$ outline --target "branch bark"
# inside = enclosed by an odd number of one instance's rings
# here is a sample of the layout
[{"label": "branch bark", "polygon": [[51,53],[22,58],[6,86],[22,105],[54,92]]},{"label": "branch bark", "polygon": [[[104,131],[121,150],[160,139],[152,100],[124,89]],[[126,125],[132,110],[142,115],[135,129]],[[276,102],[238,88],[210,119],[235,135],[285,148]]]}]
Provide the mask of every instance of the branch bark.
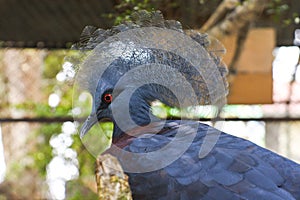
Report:
[{"label": "branch bark", "polygon": [[[203,26],[200,30],[207,33],[212,36],[220,40],[231,35],[237,35],[236,44],[236,48],[234,52],[233,58],[228,65],[229,71],[229,82],[231,82],[237,71],[236,66],[237,62],[239,59],[245,43],[251,24],[259,18],[266,7],[272,0],[245,0],[241,5],[239,0],[224,0],[219,6],[216,11],[208,20]],[[217,21],[223,18],[225,19],[219,22]],[[224,18],[225,14],[227,16]]]},{"label": "branch bark", "polygon": [[[229,73],[229,75],[233,75],[233,76],[237,73],[237,69],[236,65],[241,55],[242,51],[243,50],[246,39],[247,38],[250,27],[250,22],[246,23],[245,23],[243,27],[239,30],[238,35],[237,33],[236,48],[234,54],[234,55],[231,62],[228,67]],[[229,79],[231,78],[230,76]]]},{"label": "branch bark", "polygon": [[98,195],[100,200],[108,200],[127,199],[131,200],[131,194],[128,183],[128,177],[123,173],[122,168],[116,158],[108,154],[103,154],[105,155],[101,155],[97,158],[96,165],[96,172],[95,170],[96,177],[97,189]]},{"label": "branch bark", "polygon": [[200,31],[202,32],[206,32],[214,26],[221,18],[225,16],[228,11],[233,9],[239,4],[239,0],[224,0],[218,7],[216,11],[215,11],[201,28]]},{"label": "branch bark", "polygon": [[[267,5],[271,0],[248,0],[240,4],[235,7],[232,12],[227,15],[224,20],[209,29],[205,28],[210,24],[206,25],[205,24],[204,30],[207,29],[207,31],[206,32],[215,37],[219,39],[227,35],[230,35],[237,32],[248,23],[250,23],[254,21],[259,17],[266,7]],[[221,7],[216,11],[221,10],[212,16],[208,21],[214,21],[214,19],[219,18],[222,14],[220,11],[224,10],[225,5],[229,5],[231,1],[227,0],[225,0],[221,3],[219,7]]]}]

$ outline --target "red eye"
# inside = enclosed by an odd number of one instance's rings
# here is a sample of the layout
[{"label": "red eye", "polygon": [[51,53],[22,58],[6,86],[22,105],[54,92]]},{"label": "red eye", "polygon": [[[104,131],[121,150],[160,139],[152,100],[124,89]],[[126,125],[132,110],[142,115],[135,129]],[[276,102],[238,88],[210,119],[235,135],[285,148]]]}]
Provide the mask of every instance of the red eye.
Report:
[{"label": "red eye", "polygon": [[108,93],[103,96],[103,101],[106,103],[111,103],[112,101],[112,94]]}]

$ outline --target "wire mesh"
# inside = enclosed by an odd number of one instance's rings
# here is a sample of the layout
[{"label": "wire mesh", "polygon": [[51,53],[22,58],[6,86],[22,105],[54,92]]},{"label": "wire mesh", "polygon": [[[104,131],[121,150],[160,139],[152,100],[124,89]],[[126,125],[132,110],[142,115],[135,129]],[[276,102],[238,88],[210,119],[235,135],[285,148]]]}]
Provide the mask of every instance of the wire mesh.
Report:
[{"label": "wire mesh", "polygon": [[[72,84],[56,76],[63,71],[64,56],[69,52],[63,50],[57,51],[38,50],[28,49],[4,49],[0,51],[0,124],[2,132],[4,155],[7,168],[6,172],[9,180],[19,180],[19,183],[15,182],[6,182],[0,185],[0,190],[6,187],[10,184],[14,185],[14,189],[10,191],[10,194],[6,193],[6,195],[12,197],[22,191],[25,196],[33,194],[38,198],[47,198],[47,184],[45,184],[46,168],[47,165],[55,154],[50,144],[51,138],[60,134],[63,124],[68,121],[73,122],[72,111]],[[291,87],[293,92],[289,93],[284,101],[280,101],[273,105],[260,105],[244,107],[232,107],[226,110],[236,111],[227,113],[228,120],[224,124],[223,131],[234,135],[248,139],[258,144],[296,161],[300,162],[300,153],[299,149],[300,141],[300,124],[298,91],[299,83],[293,83]],[[80,147],[80,141],[76,135],[73,138],[77,152],[79,150],[78,156],[85,155],[83,147]],[[88,191],[97,192],[88,185],[94,185],[94,177],[90,178],[81,187]],[[54,93],[58,98],[57,106],[52,106],[49,102],[49,96]],[[90,163],[90,175],[93,175],[93,164]],[[30,185],[25,193],[22,185]],[[282,87],[277,87],[276,94],[280,93]],[[200,119],[207,124],[208,119]],[[23,176],[22,180],[20,177],[21,172]],[[243,119],[239,117],[243,114]]]}]

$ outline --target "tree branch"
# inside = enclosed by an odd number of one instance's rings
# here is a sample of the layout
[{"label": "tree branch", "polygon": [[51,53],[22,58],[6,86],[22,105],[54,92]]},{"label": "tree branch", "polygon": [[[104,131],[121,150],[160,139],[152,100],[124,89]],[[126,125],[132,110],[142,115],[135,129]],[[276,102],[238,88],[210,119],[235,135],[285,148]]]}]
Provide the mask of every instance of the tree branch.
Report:
[{"label": "tree branch", "polygon": [[[245,1],[241,4],[236,6],[234,10],[229,14],[227,16],[225,19],[216,25],[207,30],[207,33],[219,39],[227,35],[230,35],[234,33],[238,33],[241,28],[245,26],[245,24],[250,23],[258,18],[263,11],[266,7],[266,5],[272,0],[248,0],[246,1]],[[225,3],[230,0],[224,0],[224,3],[221,3],[220,7],[223,7],[223,4],[227,4]],[[209,25],[205,25],[204,29],[206,29],[206,27],[211,24],[207,24]],[[216,18],[213,15],[212,18]]]},{"label": "tree branch", "polygon": [[250,22],[246,23],[245,23],[243,27],[239,30],[237,37],[236,43],[236,47],[233,58],[232,58],[231,62],[228,67],[229,73],[229,75],[235,75],[237,73],[237,69],[236,65],[242,52],[242,50],[244,47],[245,42],[248,35],[249,30],[250,26]]},{"label": "tree branch", "polygon": [[239,0],[224,0],[218,7],[216,11],[215,11],[201,28],[200,31],[202,32],[206,32],[214,26],[221,18],[225,16],[228,11],[233,9],[239,4]]}]

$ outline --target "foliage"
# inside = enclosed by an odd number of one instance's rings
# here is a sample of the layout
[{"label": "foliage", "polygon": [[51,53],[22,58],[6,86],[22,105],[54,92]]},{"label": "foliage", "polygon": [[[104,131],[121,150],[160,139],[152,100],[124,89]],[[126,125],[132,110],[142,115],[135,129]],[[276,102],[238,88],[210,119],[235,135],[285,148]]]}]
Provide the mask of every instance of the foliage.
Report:
[{"label": "foliage", "polygon": [[112,13],[107,16],[108,17],[112,19],[114,19],[114,24],[118,24],[125,20],[128,20],[130,15],[135,11],[144,10],[150,11],[155,10],[155,2],[158,0],[120,0],[115,7],[116,13]]},{"label": "foliage", "polygon": [[[86,200],[98,199],[98,195],[91,190],[82,180],[74,180],[67,183],[67,199],[70,200],[75,200],[88,199]],[[94,180],[94,176],[92,180],[93,182]]]},{"label": "foliage", "polygon": [[272,20],[280,25],[285,27],[291,25],[300,23],[300,16],[299,12],[296,12],[292,13],[293,8],[292,7],[293,1],[285,0],[270,0],[270,2],[267,7],[265,11],[265,13],[266,15],[271,17]]},{"label": "foliage", "polygon": [[48,53],[44,60],[43,73],[44,78],[48,79],[48,81],[55,78],[58,73],[61,69],[61,66],[63,62],[66,55],[66,51],[57,50],[55,51],[48,52]]},{"label": "foliage", "polygon": [[52,149],[50,145],[49,144],[50,139],[54,132],[55,133],[59,133],[61,128],[61,125],[57,123],[52,123],[54,124],[49,124],[41,126],[35,133],[34,136],[37,143],[35,148],[31,155],[34,159],[35,168],[37,168],[42,177],[46,177],[46,167],[49,163],[52,158]]},{"label": "foliage", "polygon": [[[61,117],[72,116],[71,112],[72,108],[73,89],[72,82],[65,81],[61,82],[56,79],[58,73],[62,71],[62,66],[65,61],[65,57],[75,53],[71,51],[59,50],[52,51],[48,51],[44,61],[43,70],[43,80],[42,91],[46,101],[51,93],[59,94],[60,99],[59,104],[55,107],[50,107],[47,101],[37,102],[32,102],[28,101],[18,105],[14,105],[15,108],[25,111],[25,113],[30,113],[30,116],[41,117]],[[30,154],[34,161],[32,168],[37,169],[42,177],[46,178],[46,168],[53,156],[53,150],[49,143],[50,140],[53,136],[62,133],[62,123],[48,123],[46,124],[42,124],[39,129],[34,132],[32,140],[37,142],[36,143],[35,147]],[[86,150],[76,133],[73,137],[73,143],[71,147],[77,152],[79,164],[79,170],[80,174],[78,182],[82,186],[86,183],[82,180],[94,174],[94,168],[95,158]],[[73,184],[68,185],[68,199],[82,199],[85,197],[95,197],[95,193],[85,186],[84,189],[78,190],[79,185]]]},{"label": "foliage", "polygon": [[[183,0],[165,0],[161,1],[155,0],[118,0],[116,2],[115,11],[117,12],[108,14],[107,17],[114,20],[115,24],[118,24],[124,20],[128,20],[133,11],[144,10],[150,11],[153,10],[161,10],[169,12],[175,14],[175,19],[178,13],[178,9],[182,4]],[[267,17],[271,17],[272,20],[278,23],[285,25],[290,25],[299,15],[298,13],[294,13],[292,17],[287,15],[290,8],[288,1],[284,0],[270,0],[270,1],[266,8],[264,12]],[[198,4],[203,9],[209,5],[213,1],[205,0],[198,0]],[[196,14],[195,7],[189,7],[183,10],[187,13],[185,14],[192,13]],[[220,0],[212,0],[216,3],[223,2]],[[250,1],[248,0],[242,0],[238,5],[245,1]],[[212,14],[212,9],[209,10],[210,14]],[[196,5],[196,2],[191,4]]]}]

